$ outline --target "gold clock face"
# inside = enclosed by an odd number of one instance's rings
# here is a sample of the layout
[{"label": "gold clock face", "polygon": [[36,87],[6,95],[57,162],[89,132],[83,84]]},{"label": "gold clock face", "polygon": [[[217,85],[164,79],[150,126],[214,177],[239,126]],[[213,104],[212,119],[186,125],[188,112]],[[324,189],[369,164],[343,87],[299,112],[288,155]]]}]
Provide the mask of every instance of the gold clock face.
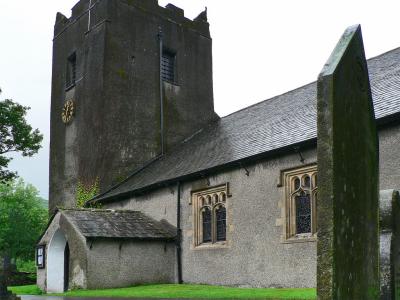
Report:
[{"label": "gold clock face", "polygon": [[66,124],[70,122],[71,121],[74,114],[74,102],[71,100],[67,100],[69,101],[66,101],[63,107],[61,117],[62,115],[62,121]]}]

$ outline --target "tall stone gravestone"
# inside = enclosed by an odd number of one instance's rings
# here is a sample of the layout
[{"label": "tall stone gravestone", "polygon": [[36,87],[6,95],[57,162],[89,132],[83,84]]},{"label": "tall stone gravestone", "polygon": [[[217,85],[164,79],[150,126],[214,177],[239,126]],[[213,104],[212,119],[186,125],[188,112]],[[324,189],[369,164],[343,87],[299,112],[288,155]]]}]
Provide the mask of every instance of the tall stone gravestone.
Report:
[{"label": "tall stone gravestone", "polygon": [[381,300],[400,299],[400,199],[399,192],[395,190],[384,190],[380,192],[380,260]]},{"label": "tall stone gravestone", "polygon": [[379,298],[379,231],[378,178],[378,143],[371,92],[360,26],[356,25],[346,29],[320,74],[318,80],[318,177],[317,224],[318,232],[317,255],[317,291],[318,299],[363,300]]},{"label": "tall stone gravestone", "polygon": [[0,300],[20,300],[20,298],[14,295],[10,292],[7,289],[7,283],[9,276],[10,272],[9,271],[9,265],[5,263],[3,263],[3,259],[0,255]]}]

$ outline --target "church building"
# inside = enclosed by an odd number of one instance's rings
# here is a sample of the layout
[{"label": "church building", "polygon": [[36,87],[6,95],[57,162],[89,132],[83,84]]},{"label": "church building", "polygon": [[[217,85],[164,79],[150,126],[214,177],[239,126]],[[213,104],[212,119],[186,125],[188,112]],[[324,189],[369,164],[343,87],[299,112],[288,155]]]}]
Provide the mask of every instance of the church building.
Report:
[{"label": "church building", "polygon": [[[187,283],[253,287],[316,287],[316,218],[318,186],[317,162],[316,81],[221,118],[214,112],[212,60],[212,44],[206,10],[192,20],[185,18],[183,10],[171,4],[161,8],[156,0],[81,0],[73,7],[70,19],[58,13],[54,28],[51,114],[50,187],[49,205],[51,220],[36,249],[39,288],[50,293],[79,288],[92,289],[130,286],[145,283]],[[380,147],[380,190],[393,189],[400,187],[400,47],[368,60],[368,66]],[[81,204],[82,190],[97,195]]]}]

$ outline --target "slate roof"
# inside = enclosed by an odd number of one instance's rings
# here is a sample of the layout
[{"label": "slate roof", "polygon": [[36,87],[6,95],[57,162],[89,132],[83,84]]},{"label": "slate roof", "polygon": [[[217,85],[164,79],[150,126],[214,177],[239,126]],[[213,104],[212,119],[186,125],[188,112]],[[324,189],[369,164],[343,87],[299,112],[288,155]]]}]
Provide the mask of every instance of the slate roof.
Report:
[{"label": "slate roof", "polygon": [[[293,145],[316,139],[317,132],[316,119],[316,102],[317,92],[316,81],[307,85],[246,108],[218,120],[179,145],[174,151],[152,162],[146,167],[135,173],[119,185],[92,200],[109,200],[126,197],[133,192],[158,185],[162,183],[171,182],[186,177],[191,174],[199,174],[219,166],[223,166]],[[400,112],[400,48],[398,48],[368,60],[368,65],[376,118],[380,119]]]},{"label": "slate roof", "polygon": [[82,234],[85,238],[117,238],[143,240],[174,240],[176,233],[176,228],[165,221],[157,221],[139,211],[121,210],[78,209],[61,209],[60,213],[66,217]]}]

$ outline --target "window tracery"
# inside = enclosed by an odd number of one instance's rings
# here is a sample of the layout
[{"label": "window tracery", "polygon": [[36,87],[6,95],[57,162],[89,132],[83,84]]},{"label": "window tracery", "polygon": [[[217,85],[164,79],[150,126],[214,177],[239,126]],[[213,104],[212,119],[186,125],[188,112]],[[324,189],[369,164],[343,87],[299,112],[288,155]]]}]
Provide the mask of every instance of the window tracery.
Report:
[{"label": "window tracery", "polygon": [[194,212],[194,232],[195,246],[220,244],[226,242],[227,222],[227,186],[226,184],[221,186],[215,187],[200,191],[194,192],[192,196]]},{"label": "window tracery", "polygon": [[316,209],[317,187],[317,169],[316,165],[314,165],[284,172],[285,188],[285,199],[286,239],[299,239],[312,237],[316,232]]}]

